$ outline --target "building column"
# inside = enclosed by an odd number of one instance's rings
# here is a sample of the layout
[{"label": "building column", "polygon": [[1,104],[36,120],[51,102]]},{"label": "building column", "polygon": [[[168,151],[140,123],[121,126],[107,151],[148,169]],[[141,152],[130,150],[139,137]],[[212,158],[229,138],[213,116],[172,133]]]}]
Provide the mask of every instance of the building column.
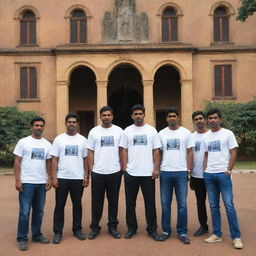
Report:
[{"label": "building column", "polygon": [[187,79],[185,80],[181,80],[181,108],[182,126],[190,130],[194,129],[193,128],[191,117],[193,110],[193,94],[192,79]]},{"label": "building column", "polygon": [[65,130],[65,116],[68,114],[69,110],[69,99],[68,86],[68,82],[66,81],[57,81],[56,84],[57,89],[56,90],[56,109],[57,113],[56,118],[56,127],[57,135],[64,132]]},{"label": "building column", "polygon": [[142,81],[143,83],[144,97],[144,99],[145,115],[146,113],[145,118],[147,123],[153,126],[155,126],[155,120],[154,109],[153,94],[153,90],[154,80],[144,80]]},{"label": "building column", "polygon": [[97,118],[97,124],[98,126],[101,122],[99,116],[99,111],[102,107],[107,105],[107,85],[108,81],[96,81],[97,87],[97,114],[96,112]]}]

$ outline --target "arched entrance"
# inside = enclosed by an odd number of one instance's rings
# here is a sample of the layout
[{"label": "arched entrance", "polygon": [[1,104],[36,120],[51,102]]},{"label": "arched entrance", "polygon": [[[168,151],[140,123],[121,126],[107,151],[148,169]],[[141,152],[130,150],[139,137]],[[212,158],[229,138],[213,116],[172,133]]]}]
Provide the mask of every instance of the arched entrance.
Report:
[{"label": "arched entrance", "polygon": [[80,133],[87,137],[90,130],[94,127],[95,123],[96,112],[97,104],[97,92],[96,81],[95,83],[96,78],[94,72],[89,68],[85,66],[80,66],[73,70],[70,76],[69,95],[69,111],[78,114],[80,121]]},{"label": "arched entrance", "polygon": [[154,86],[153,90],[154,96],[154,104],[156,124],[156,129],[159,131],[167,126],[165,119],[165,110],[169,107],[177,107],[181,111],[181,94],[180,75],[176,68],[172,66],[168,65],[163,65],[165,66],[160,67],[155,74],[154,79]]},{"label": "arched entrance", "polygon": [[131,107],[136,104],[143,104],[143,88],[141,75],[135,68],[130,65],[126,64],[122,64],[117,67],[113,70],[109,76],[107,93],[108,95],[108,105],[113,108],[114,112],[114,118],[113,123],[123,128],[125,128],[133,123],[130,116],[131,112],[130,111]]}]

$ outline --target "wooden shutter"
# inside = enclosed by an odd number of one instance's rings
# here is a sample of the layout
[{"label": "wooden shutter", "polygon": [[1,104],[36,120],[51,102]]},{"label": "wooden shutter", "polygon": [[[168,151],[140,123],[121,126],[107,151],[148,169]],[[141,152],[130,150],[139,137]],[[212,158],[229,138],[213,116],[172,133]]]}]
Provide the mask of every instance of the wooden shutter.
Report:
[{"label": "wooden shutter", "polygon": [[162,20],[162,41],[169,41],[169,29],[168,22],[168,18],[163,17]]},{"label": "wooden shutter", "polygon": [[222,32],[221,30],[222,36],[222,41],[229,41],[229,18],[230,17],[226,16],[222,18]]},{"label": "wooden shutter", "polygon": [[71,43],[75,43],[79,42],[76,40],[78,40],[77,36],[78,24],[77,20],[71,20],[70,22],[70,26],[71,36],[70,34],[71,39]]},{"label": "wooden shutter", "polygon": [[225,96],[232,96],[232,65],[225,65],[224,73],[225,81],[224,90]]},{"label": "wooden shutter", "polygon": [[171,41],[177,41],[178,39],[178,24],[177,19],[178,18],[175,17],[171,18]]},{"label": "wooden shutter", "polygon": [[87,23],[85,19],[84,19],[80,21],[80,43],[85,43],[87,40]]},{"label": "wooden shutter", "polygon": [[37,75],[36,68],[34,67],[29,67],[30,83],[29,89],[30,87],[29,97],[35,99],[37,98]]},{"label": "wooden shutter", "polygon": [[28,68],[26,67],[21,67],[20,70],[20,98],[23,99],[27,98],[28,96],[27,88],[28,78],[27,74],[28,70]]},{"label": "wooden shutter", "polygon": [[36,22],[34,21],[30,21],[29,24],[29,44],[36,44]]},{"label": "wooden shutter", "polygon": [[221,89],[221,65],[215,65],[214,68],[214,92],[215,96],[222,96]]}]

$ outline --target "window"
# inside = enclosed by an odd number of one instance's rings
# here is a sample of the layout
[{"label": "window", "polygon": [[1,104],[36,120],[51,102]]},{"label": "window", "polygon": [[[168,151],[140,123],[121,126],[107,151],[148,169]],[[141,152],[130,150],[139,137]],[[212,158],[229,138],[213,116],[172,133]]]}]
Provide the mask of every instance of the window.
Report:
[{"label": "window", "polygon": [[227,13],[226,7],[221,6],[221,7],[216,8],[214,12],[214,42],[228,42],[229,40],[229,17]]},{"label": "window", "polygon": [[25,11],[20,20],[20,44],[23,45],[35,45],[36,43],[36,19],[35,15],[32,11],[28,10],[29,11]]},{"label": "window", "polygon": [[215,65],[214,68],[214,91],[215,97],[222,97],[233,96],[232,87],[232,65],[230,64],[226,65]]},{"label": "window", "polygon": [[70,42],[73,43],[86,43],[87,39],[87,19],[86,15],[83,10],[77,9],[72,12],[70,20]]},{"label": "window", "polygon": [[177,41],[178,39],[178,17],[175,9],[171,7],[169,7],[165,9],[162,15],[162,41]]},{"label": "window", "polygon": [[20,67],[20,99],[36,99],[37,97],[37,72],[36,67]]}]

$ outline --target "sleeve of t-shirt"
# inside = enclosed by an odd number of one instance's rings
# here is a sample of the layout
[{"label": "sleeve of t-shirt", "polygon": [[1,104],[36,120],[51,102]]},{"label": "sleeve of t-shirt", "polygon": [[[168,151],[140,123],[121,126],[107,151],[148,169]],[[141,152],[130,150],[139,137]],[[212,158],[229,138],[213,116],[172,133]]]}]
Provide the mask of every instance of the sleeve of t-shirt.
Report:
[{"label": "sleeve of t-shirt", "polygon": [[23,145],[21,144],[23,144],[21,140],[20,139],[16,146],[13,152],[13,154],[18,155],[16,156],[22,157],[23,155]]},{"label": "sleeve of t-shirt", "polygon": [[124,148],[128,148],[128,137],[126,133],[127,132],[124,132],[121,137],[119,146]]},{"label": "sleeve of t-shirt", "polygon": [[160,138],[157,132],[155,131],[153,135],[152,142],[153,149],[161,148],[162,147],[161,143]]},{"label": "sleeve of t-shirt", "polygon": [[228,148],[231,149],[238,147],[238,144],[235,137],[234,133],[231,131],[230,132],[228,138]]},{"label": "sleeve of t-shirt", "polygon": [[188,135],[187,142],[187,149],[190,148],[195,147],[195,143],[194,138],[191,133]]},{"label": "sleeve of t-shirt", "polygon": [[87,149],[94,150],[95,150],[95,142],[94,137],[92,132],[90,132],[88,137],[87,146],[86,144]]},{"label": "sleeve of t-shirt", "polygon": [[82,144],[82,156],[83,158],[87,157],[87,151],[88,153],[87,146],[87,142],[88,142],[85,138]]},{"label": "sleeve of t-shirt", "polygon": [[59,141],[55,139],[50,150],[50,155],[57,157],[59,157],[60,153],[58,142]]}]

